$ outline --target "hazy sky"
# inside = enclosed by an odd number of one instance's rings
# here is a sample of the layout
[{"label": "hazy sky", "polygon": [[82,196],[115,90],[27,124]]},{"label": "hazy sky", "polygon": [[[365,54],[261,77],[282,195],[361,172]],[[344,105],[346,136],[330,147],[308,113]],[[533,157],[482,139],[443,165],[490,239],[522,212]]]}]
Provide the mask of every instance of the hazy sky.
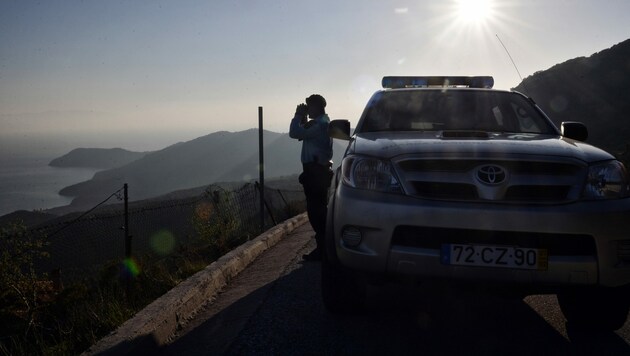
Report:
[{"label": "hazy sky", "polygon": [[630,0],[510,0],[460,1],[453,0],[377,1],[356,0],[178,1],[52,1],[4,0],[0,2],[0,130],[2,136],[25,137],[39,133],[68,135],[89,132],[105,135],[118,132],[142,133],[172,132],[173,137],[190,139],[220,130],[234,131],[257,127],[258,106],[264,106],[265,128],[285,133],[296,105],[313,92],[327,97],[329,114],[334,118],[348,118],[355,124],[369,96],[378,89],[383,75],[494,75],[496,88],[509,89],[521,81],[496,35],[505,43],[523,78],[574,57],[587,56],[630,38]]}]

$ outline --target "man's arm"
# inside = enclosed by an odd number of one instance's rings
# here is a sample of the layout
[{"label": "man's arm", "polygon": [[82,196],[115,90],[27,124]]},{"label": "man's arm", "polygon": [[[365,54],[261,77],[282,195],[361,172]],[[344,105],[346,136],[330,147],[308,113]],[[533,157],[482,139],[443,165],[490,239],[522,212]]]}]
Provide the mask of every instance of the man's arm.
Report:
[{"label": "man's arm", "polygon": [[305,139],[314,138],[320,134],[320,126],[318,122],[314,120],[312,120],[303,125],[301,123],[301,118],[296,115],[292,120],[290,126],[289,135],[291,138],[304,140]]}]

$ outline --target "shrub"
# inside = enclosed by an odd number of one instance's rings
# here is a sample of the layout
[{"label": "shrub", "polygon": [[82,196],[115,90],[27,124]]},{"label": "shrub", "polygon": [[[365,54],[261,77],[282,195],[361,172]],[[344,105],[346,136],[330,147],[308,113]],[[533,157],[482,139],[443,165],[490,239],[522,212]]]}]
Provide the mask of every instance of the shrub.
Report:
[{"label": "shrub", "polygon": [[45,317],[43,310],[53,301],[56,292],[54,283],[48,279],[48,275],[36,273],[35,265],[37,261],[48,256],[45,250],[46,245],[43,238],[29,233],[22,222],[14,222],[0,228],[0,244],[1,248],[0,259],[0,333],[3,337],[21,335],[25,337],[36,335],[42,327]]}]

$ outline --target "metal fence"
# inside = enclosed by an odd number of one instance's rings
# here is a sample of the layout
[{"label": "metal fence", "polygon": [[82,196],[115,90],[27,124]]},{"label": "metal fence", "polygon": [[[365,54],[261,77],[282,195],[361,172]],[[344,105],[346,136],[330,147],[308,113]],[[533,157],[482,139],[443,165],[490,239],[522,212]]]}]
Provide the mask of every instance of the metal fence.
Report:
[{"label": "metal fence", "polygon": [[[302,190],[273,189],[266,186],[264,193],[264,226],[261,226],[260,201],[260,186],[256,183],[249,183],[235,189],[227,189],[217,185],[210,185],[201,195],[183,198],[129,203],[127,216],[133,256],[144,256],[165,257],[185,246],[200,244],[199,224],[213,225],[218,234],[227,234],[242,241],[250,239],[278,223],[305,211],[305,199]],[[43,272],[61,269],[66,280],[93,274],[106,263],[125,259],[125,210],[122,203],[112,204],[111,199],[122,199],[120,191],[116,191],[102,203],[85,213],[66,216],[33,228],[28,232],[47,240],[50,257],[38,263],[38,268]],[[134,191],[131,185],[128,190]]]}]

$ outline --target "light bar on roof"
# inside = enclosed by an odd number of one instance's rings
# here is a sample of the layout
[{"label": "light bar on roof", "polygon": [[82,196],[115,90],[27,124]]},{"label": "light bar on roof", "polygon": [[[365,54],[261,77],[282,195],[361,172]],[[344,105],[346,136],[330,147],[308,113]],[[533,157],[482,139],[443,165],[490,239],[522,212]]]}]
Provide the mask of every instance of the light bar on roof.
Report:
[{"label": "light bar on roof", "polygon": [[492,88],[494,84],[494,80],[492,76],[387,76],[382,78],[382,84],[383,88],[391,88],[389,89],[400,88],[427,87],[435,86],[442,87],[456,87],[460,86],[474,88]]}]

